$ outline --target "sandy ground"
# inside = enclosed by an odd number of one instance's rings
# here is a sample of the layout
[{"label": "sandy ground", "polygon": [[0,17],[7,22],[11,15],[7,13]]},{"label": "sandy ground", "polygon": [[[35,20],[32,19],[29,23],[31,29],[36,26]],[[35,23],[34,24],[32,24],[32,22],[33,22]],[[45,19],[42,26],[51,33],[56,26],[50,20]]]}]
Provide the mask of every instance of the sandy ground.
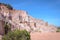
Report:
[{"label": "sandy ground", "polygon": [[2,40],[2,36],[0,34],[0,40]]},{"label": "sandy ground", "polygon": [[37,32],[29,34],[31,35],[31,40],[60,40],[60,32],[56,33],[42,33]]}]

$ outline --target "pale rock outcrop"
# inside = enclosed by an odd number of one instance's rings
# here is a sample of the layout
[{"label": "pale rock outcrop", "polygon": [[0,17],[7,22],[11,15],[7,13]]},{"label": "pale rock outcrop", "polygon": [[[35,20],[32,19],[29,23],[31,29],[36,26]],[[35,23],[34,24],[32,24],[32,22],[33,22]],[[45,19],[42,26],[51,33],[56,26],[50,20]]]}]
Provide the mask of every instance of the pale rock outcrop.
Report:
[{"label": "pale rock outcrop", "polygon": [[43,20],[36,19],[28,15],[26,11],[21,10],[17,10],[13,9],[14,10],[9,10],[6,6],[2,5],[0,5],[0,34],[3,34],[4,32],[4,22],[9,22],[7,23],[11,24],[11,30],[19,29],[20,30],[24,30],[25,29],[30,32],[56,32],[57,28],[55,26],[51,25],[48,24],[48,22],[44,22]]}]

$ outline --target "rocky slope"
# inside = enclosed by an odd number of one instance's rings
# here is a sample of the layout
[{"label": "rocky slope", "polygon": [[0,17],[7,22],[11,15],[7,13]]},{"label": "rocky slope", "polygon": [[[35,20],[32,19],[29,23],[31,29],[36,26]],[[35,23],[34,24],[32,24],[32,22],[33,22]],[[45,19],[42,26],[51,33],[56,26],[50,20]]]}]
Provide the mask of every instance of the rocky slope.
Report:
[{"label": "rocky slope", "polygon": [[4,32],[4,23],[7,22],[8,22],[9,25],[10,23],[11,29],[12,30],[19,29],[20,30],[24,30],[25,29],[30,32],[56,32],[57,29],[56,28],[54,25],[49,25],[48,22],[44,22],[43,20],[39,20],[32,17],[28,15],[26,11],[21,10],[17,10],[13,9],[12,10],[7,8],[5,5],[1,4],[0,5],[0,34],[3,34]]}]

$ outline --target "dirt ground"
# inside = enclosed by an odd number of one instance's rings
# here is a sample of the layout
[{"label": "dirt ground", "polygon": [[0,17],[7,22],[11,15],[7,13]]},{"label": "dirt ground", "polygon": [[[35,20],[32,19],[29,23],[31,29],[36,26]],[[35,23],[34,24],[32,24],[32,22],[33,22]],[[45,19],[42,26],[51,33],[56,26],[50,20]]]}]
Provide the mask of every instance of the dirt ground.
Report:
[{"label": "dirt ground", "polygon": [[60,40],[60,32],[54,33],[45,33],[33,32],[35,33],[30,33],[31,37],[31,40]]}]

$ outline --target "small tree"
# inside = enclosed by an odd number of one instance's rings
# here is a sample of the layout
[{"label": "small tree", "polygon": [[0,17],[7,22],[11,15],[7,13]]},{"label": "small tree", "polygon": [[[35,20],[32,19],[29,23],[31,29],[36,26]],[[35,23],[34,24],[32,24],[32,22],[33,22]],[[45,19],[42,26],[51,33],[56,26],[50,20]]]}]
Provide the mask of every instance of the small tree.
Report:
[{"label": "small tree", "polygon": [[22,31],[18,30],[13,30],[15,31],[10,31],[7,35],[3,35],[5,36],[1,39],[4,40],[30,40],[30,33],[25,30],[20,30]]}]

